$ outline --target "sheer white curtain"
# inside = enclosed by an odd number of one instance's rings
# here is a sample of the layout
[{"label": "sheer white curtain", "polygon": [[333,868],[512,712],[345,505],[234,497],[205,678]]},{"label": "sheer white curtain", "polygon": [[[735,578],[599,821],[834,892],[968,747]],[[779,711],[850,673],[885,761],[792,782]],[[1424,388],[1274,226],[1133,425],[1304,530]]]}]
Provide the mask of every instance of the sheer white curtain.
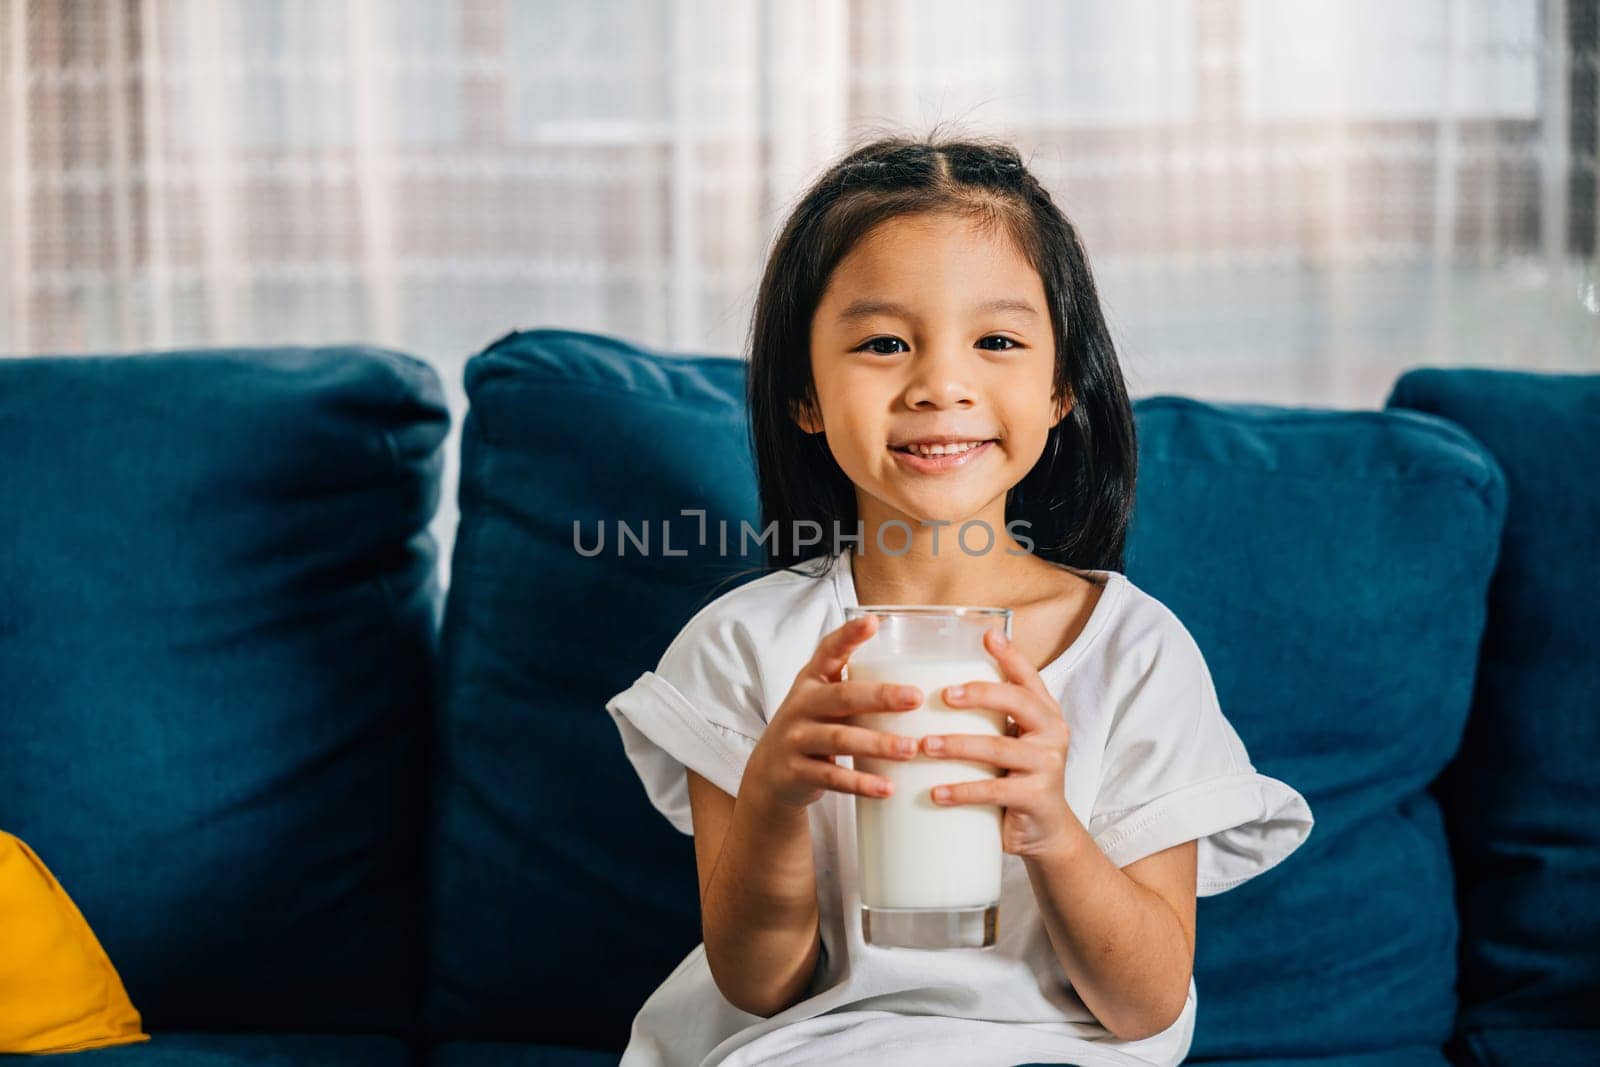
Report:
[{"label": "sheer white curtain", "polygon": [[811,173],[872,131],[947,129],[1013,138],[1085,235],[1133,391],[1346,406],[1376,405],[1400,367],[1421,363],[1600,369],[1595,0],[996,0],[983,4],[940,0],[0,0],[0,351],[16,354],[206,345],[365,341],[400,347],[436,362],[461,414],[460,365],[472,351],[513,327],[562,324],[692,351],[740,352],[763,254],[785,210]]}]

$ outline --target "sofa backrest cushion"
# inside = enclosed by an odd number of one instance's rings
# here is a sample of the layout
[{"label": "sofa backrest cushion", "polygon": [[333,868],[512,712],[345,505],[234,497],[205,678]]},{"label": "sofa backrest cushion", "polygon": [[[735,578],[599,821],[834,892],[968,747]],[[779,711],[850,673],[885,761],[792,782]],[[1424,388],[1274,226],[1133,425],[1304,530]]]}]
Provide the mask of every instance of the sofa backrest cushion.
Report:
[{"label": "sofa backrest cushion", "polygon": [[1182,398],[1152,398],[1138,403],[1141,468],[1127,562],[1128,575],[1182,618],[1204,653],[1224,709],[1260,770],[1305,794],[1317,823],[1305,845],[1277,869],[1198,905],[1196,980],[1201,1004],[1191,1054],[1198,1058],[1287,1058],[1443,1044],[1453,1022],[1456,921],[1449,859],[1438,808],[1426,789],[1457,749],[1468,713],[1475,661],[1504,507],[1503,477],[1481,446],[1445,420],[1419,414],[1202,403]]},{"label": "sofa backrest cushion", "polygon": [[1456,864],[1462,925],[1460,993],[1462,1029],[1594,1027],[1600,1014],[1600,638],[1600,375],[1544,374],[1496,370],[1427,368],[1409,372],[1394,386],[1390,406],[1444,415],[1465,427],[1495,455],[1509,482],[1508,518],[1493,584],[1474,707],[1460,754],[1438,784]]},{"label": "sofa backrest cushion", "polygon": [[404,1028],[415,1016],[420,987],[420,789],[438,599],[435,551],[426,527],[437,502],[447,413],[438,379],[426,365],[396,353],[362,348],[314,348],[0,360],[0,827],[28,841],[47,861],[104,945],[149,1028]]},{"label": "sofa backrest cushion", "polygon": [[[744,364],[735,359],[664,357],[597,335],[545,330],[509,335],[469,361],[464,379],[471,407],[463,429],[460,512],[441,647],[441,721],[433,848],[428,1015],[431,1030],[442,1036],[504,1037],[621,1048],[638,1005],[700,939],[693,843],[659,818],[645,797],[603,704],[655,660],[712,589],[760,563],[718,556],[718,522],[755,515],[755,499],[743,411]],[[679,510],[705,509],[708,538],[699,544],[700,518]]]}]

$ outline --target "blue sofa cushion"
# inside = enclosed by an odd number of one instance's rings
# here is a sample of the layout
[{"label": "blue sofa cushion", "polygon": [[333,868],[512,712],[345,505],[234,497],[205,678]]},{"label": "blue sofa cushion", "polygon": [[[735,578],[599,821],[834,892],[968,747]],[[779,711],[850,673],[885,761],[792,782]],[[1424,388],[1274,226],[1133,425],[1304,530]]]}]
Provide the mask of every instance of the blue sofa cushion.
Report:
[{"label": "blue sofa cushion", "polygon": [[[463,431],[459,526],[441,644],[441,703],[428,998],[429,1027],[445,1036],[513,1038],[620,1049],[638,1006],[700,939],[693,844],[666,824],[647,802],[603,703],[638,676],[721,579],[737,579],[742,562],[717,557],[718,519],[754,515],[756,504],[743,413],[744,364],[737,359],[659,357],[605,337],[537,330],[507,337],[469,361],[464,379],[471,406]],[[619,557],[615,523],[624,520],[637,535],[649,519],[651,556],[628,544]],[[586,549],[603,526],[608,538],[602,555],[586,558],[573,547],[576,522]],[[706,508],[709,544],[698,546],[698,520],[678,513]],[[670,550],[686,556],[663,556],[660,521],[672,520]]]},{"label": "blue sofa cushion", "polygon": [[1186,1059],[1186,1063],[1205,1064],[1209,1067],[1449,1067],[1451,1062],[1440,1048],[1431,1046],[1387,1049],[1373,1052],[1357,1052],[1310,1058],[1273,1058],[1232,1060],[1208,1060]]},{"label": "blue sofa cushion", "polygon": [[1455,1062],[1465,1067],[1524,1067],[1529,1064],[1547,1067],[1589,1067],[1600,1060],[1600,1028],[1575,1029],[1498,1027],[1465,1033],[1454,1047]]},{"label": "blue sofa cushion", "polygon": [[570,1047],[504,1042],[460,1041],[443,1043],[432,1049],[428,1061],[434,1067],[616,1067],[618,1059],[617,1053]]},{"label": "blue sofa cushion", "polygon": [[1279,868],[1199,904],[1196,973],[1200,1002],[1192,1056],[1211,1059],[1311,1057],[1442,1045],[1452,1031],[1456,932],[1449,859],[1438,807],[1426,788],[1456,751],[1467,715],[1488,586],[1504,516],[1504,482],[1492,459],[1460,428],[1426,415],[1205,403],[1167,396],[1138,402],[1141,467],[1127,558],[1127,574],[1181,617],[1205,655],[1224,709],[1262,772],[1290,783],[1306,796],[1318,823],[1304,847]]},{"label": "blue sofa cushion", "polygon": [[71,1054],[70,1064],[85,1067],[410,1067],[415,1058],[405,1042],[393,1037],[368,1035],[276,1033],[182,1033],[155,1032],[147,1043]]},{"label": "blue sofa cushion", "polygon": [[1392,406],[1436,413],[1458,422],[1488,447],[1505,471],[1509,488],[1508,520],[1494,582],[1473,712],[1460,754],[1438,785],[1455,856],[1461,923],[1461,1028],[1592,1027],[1600,1016],[1600,657],[1600,388],[1600,377],[1466,369],[1421,369],[1402,376],[1389,399]]},{"label": "blue sofa cushion", "polygon": [[0,501],[0,826],[29,842],[54,871],[103,944],[147,1025],[156,1028],[401,1028],[414,1018],[420,990],[421,758],[438,594],[433,544],[425,529],[436,503],[447,412],[435,374],[411,358],[377,350],[324,348],[0,360]]}]

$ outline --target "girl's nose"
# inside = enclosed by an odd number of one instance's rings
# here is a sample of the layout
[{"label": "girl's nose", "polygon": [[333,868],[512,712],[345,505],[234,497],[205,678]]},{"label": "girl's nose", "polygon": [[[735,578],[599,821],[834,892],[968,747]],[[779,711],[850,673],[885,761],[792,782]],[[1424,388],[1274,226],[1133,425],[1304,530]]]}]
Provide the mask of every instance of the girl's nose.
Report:
[{"label": "girl's nose", "polygon": [[905,395],[907,405],[913,409],[930,410],[972,406],[977,397],[971,385],[969,368],[960,353],[929,347],[911,363],[911,376]]}]

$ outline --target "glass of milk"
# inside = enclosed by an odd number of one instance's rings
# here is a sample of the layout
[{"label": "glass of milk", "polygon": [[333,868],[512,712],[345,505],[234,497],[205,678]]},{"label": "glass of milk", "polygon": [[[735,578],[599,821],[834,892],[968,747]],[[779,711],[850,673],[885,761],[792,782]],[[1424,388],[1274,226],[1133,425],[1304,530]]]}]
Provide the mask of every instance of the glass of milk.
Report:
[{"label": "glass of milk", "polygon": [[[919,755],[909,760],[854,756],[853,767],[892,780],[890,797],[855,797],[863,935],[873,945],[921,948],[984,947],[995,943],[1002,874],[1001,809],[995,805],[938,805],[930,796],[933,786],[996,777],[1000,772],[991,764]],[[852,653],[842,676],[850,680],[918,686],[925,702],[914,710],[859,714],[850,721],[866,728],[919,738],[929,734],[1005,734],[1006,714],[972,707],[951,708],[941,699],[944,687],[975,681],[1004,681],[998,666],[983,644],[983,633],[998,626],[1010,638],[1012,611],[1003,608],[936,606],[870,605],[846,608],[846,619],[877,615],[877,632]]]}]

